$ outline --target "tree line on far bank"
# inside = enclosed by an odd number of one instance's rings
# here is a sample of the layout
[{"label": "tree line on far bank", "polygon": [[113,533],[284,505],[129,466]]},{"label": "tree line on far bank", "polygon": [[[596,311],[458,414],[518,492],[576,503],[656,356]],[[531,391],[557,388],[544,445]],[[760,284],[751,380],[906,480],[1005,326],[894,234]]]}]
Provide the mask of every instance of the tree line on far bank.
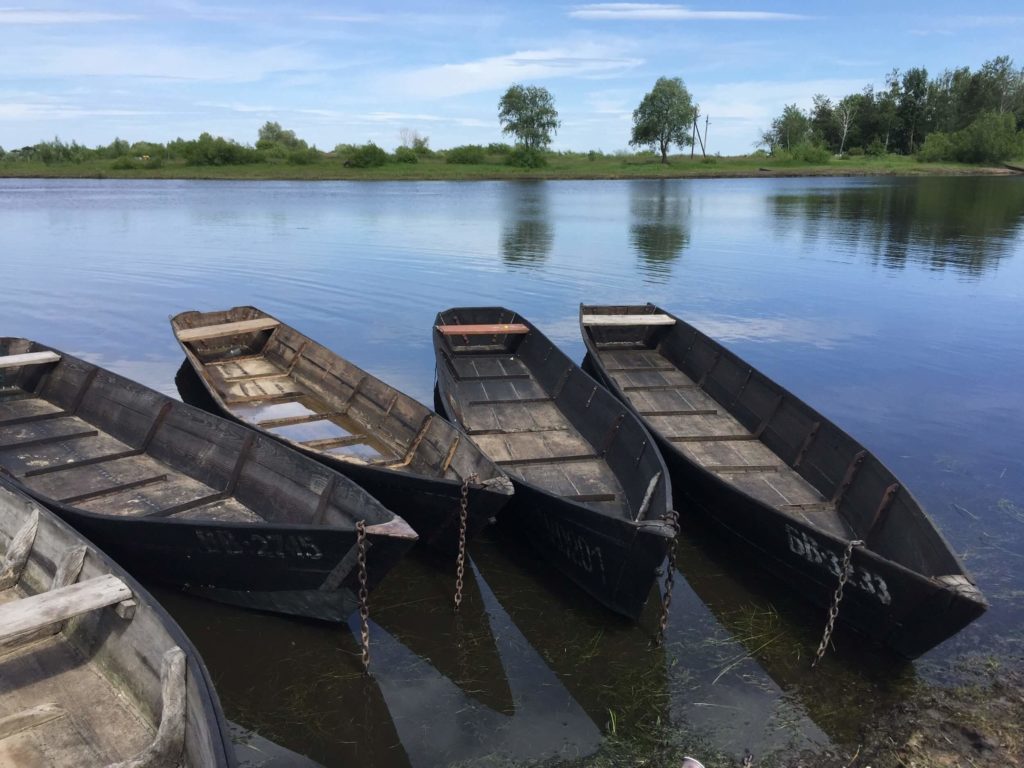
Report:
[{"label": "tree line on far bank", "polygon": [[[1008,55],[986,62],[976,73],[965,67],[947,71],[930,81],[924,68],[890,72],[885,90],[876,93],[871,85],[834,103],[823,94],[815,95],[810,112],[788,104],[757,142],[778,159],[825,163],[833,156],[905,154],[929,161],[995,162],[1024,156],[1024,69],[1016,69]],[[75,142],[49,141],[7,152],[0,148],[0,162],[36,161],[48,164],[111,160],[113,169],[160,168],[166,161],[195,166],[222,166],[258,163],[308,165],[334,161],[355,168],[380,167],[390,162],[416,163],[429,158],[453,164],[498,163],[533,169],[546,165],[552,138],[561,125],[552,94],[541,86],[516,84],[509,87],[497,103],[501,130],[515,139],[514,144],[466,145],[435,151],[418,131],[403,128],[401,145],[392,154],[370,141],[363,145],[339,144],[330,152],[321,151],[272,120],[260,127],[255,146],[204,133],[194,140],[177,139],[166,144],[115,139],[111,144],[91,149]],[[660,77],[634,111],[630,145],[658,155],[665,164],[673,146],[683,149],[700,144],[702,155],[706,155],[706,139],[697,128],[700,109],[680,78]],[[593,161],[605,153],[592,151],[585,155]]]},{"label": "tree line on far bank", "polygon": [[1024,156],[1024,68],[1016,69],[1010,56],[999,56],[973,71],[968,67],[949,69],[930,80],[926,68],[893,69],[886,78],[886,88],[877,92],[871,84],[858,93],[847,95],[835,102],[822,94],[814,95],[811,110],[805,111],[790,103],[761,136],[760,144],[773,154],[819,162],[831,155],[874,155],[895,154],[914,155],[922,161],[996,162]]}]

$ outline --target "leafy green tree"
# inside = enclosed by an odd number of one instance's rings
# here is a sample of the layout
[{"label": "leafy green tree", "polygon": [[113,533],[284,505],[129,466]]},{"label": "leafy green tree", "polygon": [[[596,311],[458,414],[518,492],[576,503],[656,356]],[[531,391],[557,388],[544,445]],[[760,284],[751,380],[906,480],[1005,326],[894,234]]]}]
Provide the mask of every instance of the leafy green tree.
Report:
[{"label": "leafy green tree", "polygon": [[515,136],[519,143],[531,149],[543,149],[551,143],[552,134],[557,131],[560,124],[552,95],[546,88],[516,84],[509,87],[499,101],[499,118],[503,132]]},{"label": "leafy green tree", "polygon": [[813,96],[810,116],[810,127],[817,141],[834,150],[840,144],[837,127],[837,114],[831,100],[823,94],[817,94]]},{"label": "leafy green tree", "polygon": [[807,142],[810,136],[811,122],[807,115],[794,104],[785,105],[782,115],[773,120],[771,128],[763,134],[762,141],[773,153],[780,148],[790,152],[796,147]]},{"label": "leafy green tree", "polygon": [[920,139],[926,116],[928,88],[928,81],[927,70],[923,68],[912,68],[902,75],[900,94],[897,107],[897,113],[903,129],[903,144],[908,154],[912,154],[916,147],[916,142]]},{"label": "leafy green tree", "polygon": [[300,149],[304,150],[308,148],[307,143],[297,137],[294,131],[285,129],[277,122],[267,121],[259,130],[256,148],[262,150],[270,149],[277,145],[282,146],[290,150]]},{"label": "leafy green tree", "polygon": [[681,148],[694,144],[691,130],[698,111],[681,78],[660,77],[651,92],[647,93],[633,113],[633,126],[630,144],[634,146],[646,146],[660,151],[662,163],[667,163],[668,151],[673,143]]}]

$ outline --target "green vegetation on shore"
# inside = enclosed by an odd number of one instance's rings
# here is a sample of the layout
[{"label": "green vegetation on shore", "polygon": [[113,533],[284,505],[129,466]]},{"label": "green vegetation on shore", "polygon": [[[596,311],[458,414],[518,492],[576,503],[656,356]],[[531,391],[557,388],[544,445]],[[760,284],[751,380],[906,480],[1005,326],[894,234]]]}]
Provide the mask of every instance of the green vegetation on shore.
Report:
[{"label": "green vegetation on shore", "polygon": [[264,160],[242,164],[193,165],[182,159],[171,159],[158,162],[129,158],[119,161],[103,158],[86,159],[79,162],[44,162],[38,159],[10,163],[0,162],[0,177],[73,178],[270,180],[441,180],[456,181],[516,179],[591,179],[680,178],[879,175],[931,175],[974,174],[994,171],[980,166],[960,163],[923,163],[909,157],[895,155],[828,158],[823,162],[813,163],[787,158],[773,158],[763,154],[733,157],[691,158],[687,156],[670,157],[669,164],[662,164],[659,156],[652,153],[606,155],[598,153],[548,153],[545,167],[533,168],[507,165],[505,153],[495,154],[482,148],[476,163],[447,162],[441,153],[411,163],[389,159],[384,164],[365,167],[346,166],[341,158],[328,155],[306,164]]}]

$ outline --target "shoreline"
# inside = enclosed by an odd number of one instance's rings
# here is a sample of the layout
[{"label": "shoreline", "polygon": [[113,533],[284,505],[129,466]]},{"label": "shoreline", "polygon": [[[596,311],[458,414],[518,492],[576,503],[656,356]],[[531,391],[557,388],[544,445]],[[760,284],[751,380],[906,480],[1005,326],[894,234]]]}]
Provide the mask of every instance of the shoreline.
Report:
[{"label": "shoreline", "polygon": [[579,181],[799,178],[939,177],[959,176],[1011,177],[1024,175],[1024,167],[918,163],[912,160],[893,162],[852,162],[840,160],[824,165],[769,164],[762,160],[760,166],[742,157],[743,162],[723,157],[720,162],[680,161],[665,166],[652,163],[620,162],[613,168],[603,162],[600,169],[554,162],[546,169],[523,169],[500,165],[456,165],[434,162],[412,165],[391,164],[370,169],[354,169],[326,163],[306,166],[263,164],[220,166],[194,166],[174,165],[128,169],[114,169],[93,163],[73,167],[32,165],[23,169],[0,164],[0,179],[95,179],[266,181]]}]

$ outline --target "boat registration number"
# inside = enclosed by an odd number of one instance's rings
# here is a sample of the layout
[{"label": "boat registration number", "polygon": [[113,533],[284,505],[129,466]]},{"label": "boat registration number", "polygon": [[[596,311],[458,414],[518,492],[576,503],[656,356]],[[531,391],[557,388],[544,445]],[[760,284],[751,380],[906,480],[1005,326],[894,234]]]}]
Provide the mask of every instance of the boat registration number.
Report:
[{"label": "boat registration number", "polygon": [[215,529],[196,529],[196,535],[204,552],[212,554],[239,555],[250,555],[258,557],[283,559],[288,558],[316,560],[322,558],[323,553],[310,537],[286,534],[264,534]]},{"label": "boat registration number", "polygon": [[[808,562],[825,568],[838,578],[841,571],[841,557],[823,546],[812,536],[787,524],[786,531],[790,551]],[[885,580],[880,576],[861,566],[851,565],[851,573],[847,583],[874,596],[884,605],[889,605],[892,599]]]}]

